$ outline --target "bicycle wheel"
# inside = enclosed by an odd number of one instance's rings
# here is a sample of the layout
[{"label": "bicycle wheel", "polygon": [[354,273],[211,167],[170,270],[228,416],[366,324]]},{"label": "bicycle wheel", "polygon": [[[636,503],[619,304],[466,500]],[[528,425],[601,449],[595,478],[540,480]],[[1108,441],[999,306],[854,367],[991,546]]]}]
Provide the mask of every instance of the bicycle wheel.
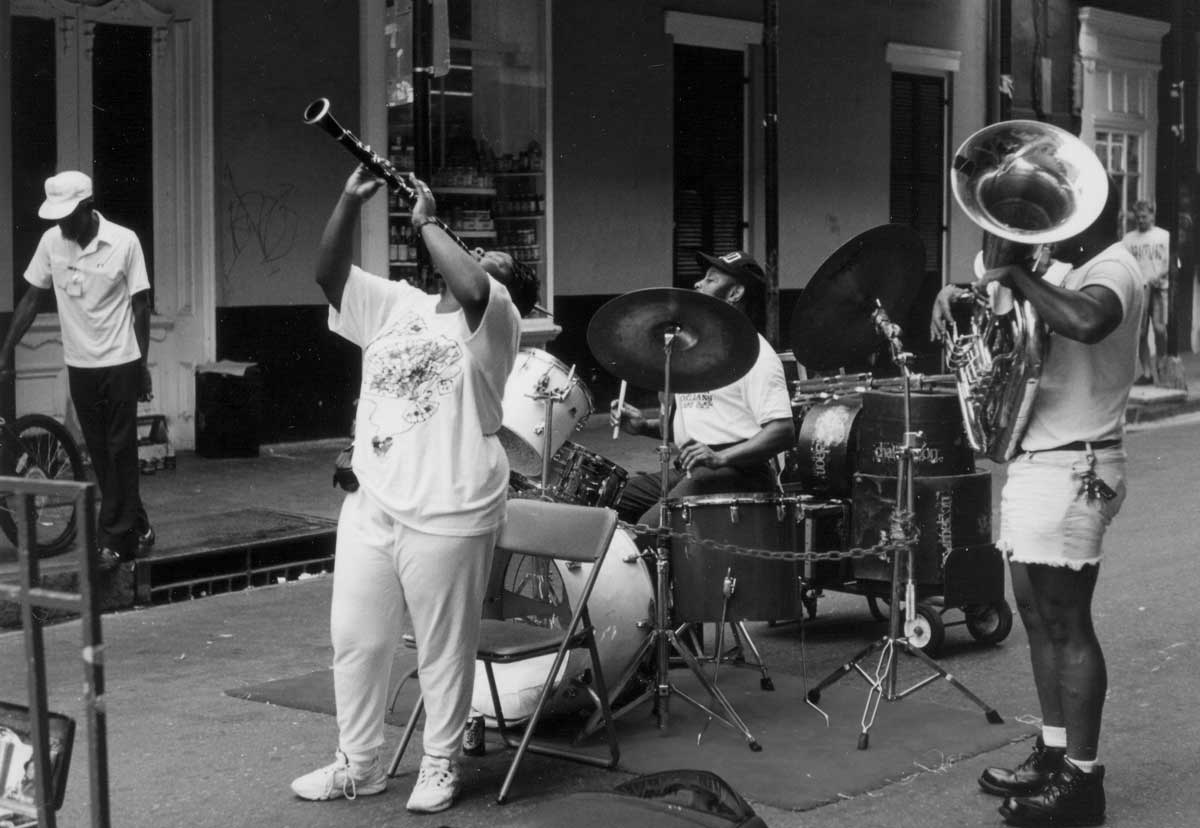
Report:
[{"label": "bicycle wheel", "polygon": [[[17,418],[2,439],[7,442],[15,436],[16,444],[1,451],[6,468],[0,469],[5,475],[27,479],[84,481],[86,477],[79,448],[68,430],[54,418],[40,414],[29,414]],[[76,531],[75,499],[38,496],[34,502],[36,554],[43,558],[60,554],[70,547]],[[14,513],[15,501],[10,492],[0,492],[0,528],[12,543],[17,543],[16,517]]]}]

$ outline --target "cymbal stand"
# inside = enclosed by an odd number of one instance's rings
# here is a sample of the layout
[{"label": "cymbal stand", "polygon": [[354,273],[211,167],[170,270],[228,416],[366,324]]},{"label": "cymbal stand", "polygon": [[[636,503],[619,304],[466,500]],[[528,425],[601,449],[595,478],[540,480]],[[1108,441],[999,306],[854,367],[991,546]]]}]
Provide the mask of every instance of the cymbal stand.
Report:
[{"label": "cymbal stand", "polygon": [[544,401],[545,411],[542,438],[540,487],[543,496],[548,496],[549,476],[552,457],[553,408],[555,403],[565,401],[570,392],[575,373],[575,367],[573,364],[564,383],[560,388],[552,390],[548,389],[550,376],[549,371],[540,378],[533,393],[528,395],[531,399]]},{"label": "cymbal stand", "polygon": [[[671,402],[670,365],[674,342],[681,329],[678,325],[669,325],[664,331],[664,397],[668,402],[661,421],[662,442],[658,447],[661,481],[659,507],[659,522],[655,557],[656,573],[654,626],[633,660],[636,665],[653,648],[655,659],[655,684],[613,715],[622,716],[645,701],[654,699],[659,729],[666,730],[669,722],[669,705],[671,694],[677,695],[718,722],[742,734],[752,751],[761,751],[761,746],[724,694],[707,675],[693,651],[680,640],[681,631],[672,626],[669,605],[670,576],[669,471],[671,450],[668,437],[667,418]],[[682,659],[712,699],[713,708],[690,696],[669,680],[670,650]],[[704,735],[702,730],[696,741]]]},{"label": "cymbal stand", "polygon": [[[814,706],[819,700],[821,690],[855,670],[870,684],[858,742],[859,750],[869,747],[869,729],[873,725],[880,701],[899,701],[942,677],[983,710],[989,724],[1001,724],[1003,720],[996,710],[984,702],[928,655],[912,644],[911,639],[921,635],[924,621],[916,616],[916,592],[913,573],[912,551],[916,538],[911,522],[915,512],[914,459],[920,434],[911,430],[911,353],[905,352],[899,338],[900,328],[891,322],[878,300],[871,319],[879,333],[889,341],[893,361],[903,374],[904,428],[903,444],[899,452],[896,489],[897,504],[890,519],[889,537],[893,545],[889,622],[887,634],[861,651],[823,680],[806,695]],[[922,662],[935,673],[898,692],[897,652],[906,653]],[[878,650],[881,655],[874,674],[868,673],[859,663]],[[903,622],[900,607],[903,602]]]}]

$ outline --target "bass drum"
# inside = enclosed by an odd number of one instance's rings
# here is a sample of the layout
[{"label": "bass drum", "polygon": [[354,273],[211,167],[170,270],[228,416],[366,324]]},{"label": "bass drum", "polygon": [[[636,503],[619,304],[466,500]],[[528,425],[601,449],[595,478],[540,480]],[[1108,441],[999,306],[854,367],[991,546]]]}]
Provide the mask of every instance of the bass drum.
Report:
[{"label": "bass drum", "polygon": [[[631,535],[619,527],[610,544],[590,601],[590,617],[595,628],[599,658],[611,700],[623,690],[621,679],[633,666],[653,625],[655,590]],[[591,564],[576,565],[497,550],[484,613],[486,617],[511,619],[513,623],[529,623],[566,627],[591,570]],[[519,722],[531,716],[542,687],[555,657],[551,654],[511,665],[493,664],[499,698],[507,722]],[[590,695],[573,680],[591,668],[586,650],[573,650],[564,662],[542,718],[593,709]],[[489,725],[496,724],[485,667],[476,661],[472,709],[486,718]]]},{"label": "bass drum", "polygon": [[798,428],[796,447],[786,452],[781,480],[786,489],[797,485],[802,492],[835,497],[846,497],[851,494],[858,443],[858,422],[863,403],[861,396],[853,395],[824,401],[810,407],[803,415]]},{"label": "bass drum", "polygon": [[551,457],[576,430],[584,425],[594,409],[592,395],[580,379],[561,361],[541,349],[523,349],[518,355],[514,368],[507,381],[503,401],[503,420],[498,436],[507,453],[511,469],[528,476],[540,478],[542,473],[542,455],[546,430],[546,395],[555,395],[550,426],[551,440],[549,451]]}]

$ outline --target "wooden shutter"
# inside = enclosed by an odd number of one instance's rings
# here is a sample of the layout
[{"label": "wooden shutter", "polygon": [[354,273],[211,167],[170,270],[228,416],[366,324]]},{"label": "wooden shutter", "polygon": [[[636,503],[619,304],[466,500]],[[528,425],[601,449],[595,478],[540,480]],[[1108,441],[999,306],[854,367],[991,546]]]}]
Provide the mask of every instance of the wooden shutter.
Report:
[{"label": "wooden shutter", "polygon": [[675,47],[675,119],[674,124],[675,223],[673,283],[679,287],[691,287],[704,272],[695,259],[696,250],[720,254],[743,248],[744,227],[743,206],[744,87],[743,53],[735,51],[680,45]]}]

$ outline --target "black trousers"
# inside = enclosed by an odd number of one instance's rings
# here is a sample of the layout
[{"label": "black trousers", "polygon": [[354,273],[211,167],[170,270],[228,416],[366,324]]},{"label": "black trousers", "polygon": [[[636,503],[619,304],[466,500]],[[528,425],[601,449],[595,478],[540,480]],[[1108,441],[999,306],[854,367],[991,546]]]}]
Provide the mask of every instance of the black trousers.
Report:
[{"label": "black trousers", "polygon": [[68,366],[70,391],[100,491],[101,500],[97,533],[97,548],[109,547],[124,557],[132,558],[137,548],[137,535],[149,529],[149,521],[140,497],[140,474],[138,452],[137,409],[141,378],[140,361],[135,361],[121,365],[99,368],[80,368]]}]

